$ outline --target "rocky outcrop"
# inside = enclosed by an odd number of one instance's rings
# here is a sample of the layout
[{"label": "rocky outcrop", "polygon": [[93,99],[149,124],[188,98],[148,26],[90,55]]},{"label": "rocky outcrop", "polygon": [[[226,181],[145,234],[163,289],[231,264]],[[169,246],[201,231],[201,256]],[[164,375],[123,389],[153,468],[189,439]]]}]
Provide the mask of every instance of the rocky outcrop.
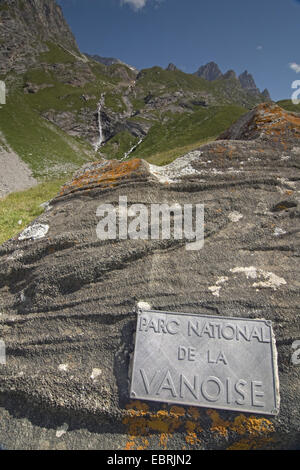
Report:
[{"label": "rocky outcrop", "polygon": [[270,94],[268,90],[269,89],[264,89],[261,94],[265,99],[266,102],[271,101],[272,101]]},{"label": "rocky outcrop", "polygon": [[300,115],[296,113],[290,113],[284,110],[275,104],[263,103],[250,112],[245,115],[219,137],[219,139],[240,140],[266,140],[268,143],[273,142],[280,148],[284,150],[288,150],[296,144],[300,138]]},{"label": "rocky outcrop", "polygon": [[226,72],[223,76],[224,79],[228,79],[235,80],[237,79],[236,73],[232,70],[230,70]]},{"label": "rocky outcrop", "polygon": [[168,71],[175,71],[179,70],[173,63],[169,63],[169,64],[166,69]]},{"label": "rocky outcrop", "polygon": [[201,66],[195,74],[196,75],[206,80],[211,81],[218,80],[216,79],[222,78],[223,75],[217,64],[214,62],[209,62],[208,64]]},{"label": "rocky outcrop", "polygon": [[239,77],[240,85],[241,83],[242,88],[250,92],[255,94],[260,93],[259,89],[257,88],[256,84],[252,75],[247,72],[249,71],[244,71]]},{"label": "rocky outcrop", "polygon": [[[103,160],[84,166],[49,204],[46,212],[33,222],[28,230],[0,247],[0,336],[7,345],[7,364],[0,367],[0,442],[5,448],[96,449],[299,449],[299,398],[300,368],[292,359],[294,342],[299,338],[299,201],[300,180],[296,172],[299,168],[300,148],[299,140],[300,118],[265,104],[246,116],[221,139],[187,154],[165,167],[156,167],[138,159],[123,162]],[[136,322],[135,307],[138,301],[148,302],[154,309],[249,318],[263,318],[273,322],[278,354],[281,406],[278,417],[136,401],[129,398],[130,365]],[[184,240],[99,240],[95,231],[98,223],[97,208],[104,203],[117,207],[120,196],[127,196],[128,204],[143,203],[148,207],[152,203],[203,203],[205,207],[205,245],[201,251],[186,251]]]},{"label": "rocky outcrop", "polygon": [[1,0],[0,3],[0,75],[4,75],[12,71],[19,73],[23,73],[30,67],[36,64],[38,57],[41,52],[47,51],[47,42],[51,41],[79,55],[80,53],[73,35],[63,16],[61,8],[57,4],[55,0]]},{"label": "rocky outcrop", "polygon": [[[196,75],[206,80],[211,81],[222,79],[229,81],[233,81],[234,85],[231,83],[229,87],[227,86],[227,91],[230,95],[230,99],[233,99],[234,94],[243,91],[259,100],[271,101],[270,95],[267,89],[266,89],[261,93],[256,84],[252,75],[245,71],[238,78],[234,70],[229,70],[223,75],[218,65],[214,62],[209,63],[200,67],[195,74]],[[242,98],[240,100],[244,105]]]},{"label": "rocky outcrop", "polygon": [[138,70],[134,67],[130,65],[127,64],[119,59],[115,58],[110,58],[100,56],[96,54],[95,55],[87,54],[87,53],[84,55],[91,59],[108,67],[112,66],[113,65],[123,65],[130,69],[132,71],[136,73],[138,73]]}]

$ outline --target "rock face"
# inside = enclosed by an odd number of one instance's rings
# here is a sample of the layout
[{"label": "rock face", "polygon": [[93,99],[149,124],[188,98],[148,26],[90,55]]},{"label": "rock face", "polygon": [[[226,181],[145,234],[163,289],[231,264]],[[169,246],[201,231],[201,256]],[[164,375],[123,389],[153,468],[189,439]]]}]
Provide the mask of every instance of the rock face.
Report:
[{"label": "rock face", "polygon": [[[299,339],[299,203],[300,180],[295,170],[299,169],[300,147],[300,116],[283,112],[280,108],[264,105],[249,114],[218,141],[210,143],[164,167],[156,167],[138,159],[125,162],[103,160],[87,165],[80,170],[29,229],[0,247],[0,338],[6,342],[7,364],[0,366],[0,442],[4,448],[99,449],[299,449],[299,404],[300,368],[295,358],[295,340]],[[135,305],[140,301],[148,302],[154,309],[272,320],[277,344],[281,401],[280,413],[277,417],[190,407],[165,405],[136,401],[129,399],[130,361],[133,350],[136,321]],[[98,223],[97,208],[105,202],[117,207],[120,196],[127,196],[129,205],[133,203],[203,203],[205,207],[205,245],[201,251],[186,251],[184,240],[99,240],[95,231]]]},{"label": "rock face", "polygon": [[256,85],[256,84],[252,75],[245,70],[239,77],[240,84],[243,86],[241,87],[245,89],[243,90],[247,90],[255,94],[260,92]]},{"label": "rock face", "polygon": [[215,62],[209,62],[208,64],[201,66],[195,74],[196,75],[209,81],[213,81],[217,79],[222,78],[222,73],[218,66]]},{"label": "rock face", "polygon": [[131,69],[133,71],[139,72],[138,71],[135,67],[134,67],[127,64],[120,60],[120,59],[108,57],[103,57],[96,54],[95,55],[85,54],[85,55],[93,60],[106,66],[109,67],[112,65],[119,64],[124,65]]},{"label": "rock face", "polygon": [[234,70],[229,70],[223,75],[218,65],[214,61],[207,64],[202,66],[201,66],[195,74],[201,78],[210,81],[214,81],[220,79],[236,81],[235,87],[240,89],[252,95],[258,99],[264,98],[266,102],[271,101],[271,98],[268,90],[266,89],[261,93],[256,84],[252,75],[245,71],[238,78]]},{"label": "rock face", "polygon": [[3,75],[12,70],[18,73],[23,73],[31,66],[35,65],[39,54],[47,49],[47,41],[51,41],[80,55],[76,42],[72,33],[63,16],[61,9],[54,0],[0,0],[0,18],[1,22],[0,33],[0,75]]},{"label": "rock face", "polygon": [[169,63],[169,64],[166,69],[168,71],[175,71],[179,70],[173,63]]},{"label": "rock face", "polygon": [[295,143],[299,140],[300,136],[299,121],[299,115],[295,113],[290,113],[284,110],[275,104],[267,104],[266,103],[258,106],[253,110],[245,115],[219,137],[219,140],[225,139],[234,140],[250,140],[271,141],[275,143],[280,147],[287,150]]},{"label": "rock face", "polygon": [[232,70],[230,70],[226,72],[223,76],[224,79],[231,79],[236,80],[237,78],[236,73]]}]

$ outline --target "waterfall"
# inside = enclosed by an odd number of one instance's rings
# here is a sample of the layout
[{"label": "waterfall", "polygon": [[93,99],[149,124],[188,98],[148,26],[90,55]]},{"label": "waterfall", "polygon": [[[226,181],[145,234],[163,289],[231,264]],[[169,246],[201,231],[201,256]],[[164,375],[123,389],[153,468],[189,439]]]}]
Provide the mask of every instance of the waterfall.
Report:
[{"label": "waterfall", "polygon": [[138,142],[138,143],[133,146],[128,152],[126,152],[120,161],[122,161],[126,160],[133,151],[143,142],[143,138],[141,138]]},{"label": "waterfall", "polygon": [[97,113],[98,117],[98,124],[99,136],[98,141],[94,144],[94,148],[96,152],[97,152],[102,145],[104,141],[103,131],[102,127],[101,114],[101,110],[104,103],[104,94],[102,94],[99,102],[98,105]]}]

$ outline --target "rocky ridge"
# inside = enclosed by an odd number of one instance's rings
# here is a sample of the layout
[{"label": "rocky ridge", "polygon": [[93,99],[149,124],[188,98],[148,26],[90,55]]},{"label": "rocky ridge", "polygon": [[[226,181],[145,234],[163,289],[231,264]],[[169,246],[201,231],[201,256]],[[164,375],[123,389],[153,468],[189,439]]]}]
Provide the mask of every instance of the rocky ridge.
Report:
[{"label": "rocky ridge", "polygon": [[247,70],[245,71],[237,77],[236,73],[232,70],[229,70],[223,75],[218,65],[214,62],[209,62],[209,63],[200,67],[194,74],[209,81],[213,81],[221,79],[227,79],[234,80],[237,86],[239,86],[244,90],[256,96],[261,96],[261,94],[264,96],[266,101],[271,101],[270,92],[266,89],[261,92],[256,85],[255,81],[253,77]]}]

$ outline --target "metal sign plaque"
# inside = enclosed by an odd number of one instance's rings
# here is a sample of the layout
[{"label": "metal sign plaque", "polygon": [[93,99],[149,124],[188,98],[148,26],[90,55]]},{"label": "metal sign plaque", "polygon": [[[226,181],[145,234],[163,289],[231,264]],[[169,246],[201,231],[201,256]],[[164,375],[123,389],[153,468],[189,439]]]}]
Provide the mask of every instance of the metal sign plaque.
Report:
[{"label": "metal sign plaque", "polygon": [[276,415],[279,411],[279,385],[275,339],[270,321],[228,317],[141,310],[138,314],[131,386],[131,398],[193,406],[197,406],[236,411]]}]

